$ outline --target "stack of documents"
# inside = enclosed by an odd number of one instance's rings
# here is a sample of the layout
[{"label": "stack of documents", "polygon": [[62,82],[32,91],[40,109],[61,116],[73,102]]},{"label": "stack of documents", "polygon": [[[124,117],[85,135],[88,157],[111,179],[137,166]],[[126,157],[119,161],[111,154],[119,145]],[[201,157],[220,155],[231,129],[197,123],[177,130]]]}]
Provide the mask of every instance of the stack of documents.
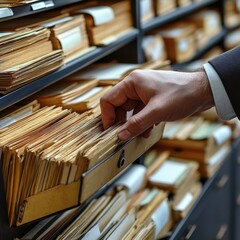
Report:
[{"label": "stack of documents", "polygon": [[235,1],[227,1],[225,4],[225,12],[224,17],[225,25],[230,28],[231,27],[237,26],[240,20],[240,16],[239,14],[240,10],[240,6],[238,1],[237,0]]},{"label": "stack of documents", "polygon": [[37,0],[0,0],[0,7],[13,7],[27,4],[39,1]]},{"label": "stack of documents", "polygon": [[154,5],[153,0],[141,0],[139,1],[140,3],[140,14],[141,20],[142,22],[146,22],[152,19],[152,17],[153,19],[155,14],[154,9]]},{"label": "stack of documents", "polygon": [[89,47],[88,33],[87,33],[85,19],[83,15],[70,16],[66,13],[61,13],[56,10],[48,13],[40,14],[33,18],[31,17],[26,17],[22,18],[18,21],[14,21],[12,20],[3,26],[0,27],[1,30],[8,31],[20,31],[29,28],[39,27],[43,27],[49,29],[51,33],[50,38],[54,50],[62,50],[64,54],[65,62],[71,61],[72,59],[76,58],[89,51],[93,49]]},{"label": "stack of documents", "polygon": [[73,17],[67,16],[69,17],[63,17],[56,20],[50,20],[40,26],[42,26],[50,29],[51,31],[51,40],[53,43],[54,49],[62,49],[64,53],[65,61],[66,62],[78,57],[89,50],[89,43],[85,25],[85,20],[82,14],[78,16]]},{"label": "stack of documents", "polygon": [[[0,140],[2,154],[4,183],[8,205],[8,212],[11,225],[15,223],[20,207],[26,198],[61,184],[67,184],[79,180],[86,163],[82,159],[91,159],[90,165],[94,165],[109,149],[113,149],[118,143],[117,133],[118,125],[105,132],[103,130],[100,116],[96,117],[88,113],[81,115],[56,107],[43,107],[29,115],[22,111],[24,118],[15,118],[16,121],[6,127],[6,125],[1,129]],[[12,116],[1,119],[1,123],[6,122]],[[100,146],[104,141],[104,147]]]},{"label": "stack of documents", "polygon": [[157,34],[159,34],[163,37],[166,47],[168,55],[168,59],[172,62],[175,62],[180,63],[189,60],[193,57],[196,52],[195,33],[196,32],[195,25],[186,21],[185,22],[181,21],[181,22],[174,23],[166,26],[166,27],[159,29],[154,30],[153,32]]},{"label": "stack of documents", "polygon": [[205,46],[209,40],[209,39],[218,34],[221,30],[221,20],[219,12],[212,10],[203,10],[192,15],[187,18],[192,24],[194,24],[197,30],[196,33],[197,41],[197,45],[199,49],[203,48],[203,46]]},{"label": "stack of documents", "polygon": [[199,181],[199,174],[197,171],[198,165],[196,162],[174,158],[169,156],[169,153],[165,152],[150,152],[150,158],[155,154],[154,160],[148,167],[147,173],[149,185],[152,186],[157,187],[168,192],[170,197],[172,198],[172,206],[174,214],[174,220],[178,221],[184,217],[185,217],[187,213],[199,195],[201,191],[201,185]]},{"label": "stack of documents", "polygon": [[199,113],[198,112],[198,116],[200,116],[204,118],[206,120],[213,122],[219,122],[225,125],[230,127],[232,132],[231,139],[233,141],[239,137],[240,135],[240,120],[237,118],[233,118],[232,120],[224,121],[220,119],[217,113],[215,108],[214,107],[206,111]]},{"label": "stack of documents", "polygon": [[[117,179],[112,188],[107,191],[104,195],[97,199],[92,200],[83,212],[75,216],[71,223],[67,228],[63,229],[61,234],[57,238],[58,240],[75,239],[89,239],[93,240],[102,239],[116,240],[127,239],[156,239],[165,235],[169,230],[171,228],[172,220],[170,208],[167,200],[167,196],[165,192],[157,189],[144,189],[146,186],[146,168],[141,165],[132,165],[121,177]],[[65,215],[69,216],[68,211],[56,219],[49,224],[47,229],[42,227],[45,225],[52,219],[47,219],[41,222],[32,230],[21,239],[52,239],[49,235],[50,231],[53,235],[57,225],[62,222],[63,216]],[[41,231],[41,228],[46,230]]]},{"label": "stack of documents", "polygon": [[164,61],[160,60],[158,61],[153,61],[142,64],[138,64],[118,63],[101,63],[93,64],[86,68],[67,78],[70,81],[87,81],[98,80],[98,85],[101,86],[111,85],[115,85],[121,81],[126,76],[132,71],[136,69],[146,69],[165,70],[170,68],[169,63],[170,62],[166,60]]},{"label": "stack of documents", "polygon": [[37,224],[27,233],[22,237],[19,239],[24,240],[52,240],[56,239],[57,233],[61,232],[63,231],[59,231],[63,228],[65,228],[69,225],[65,225],[78,213],[80,207],[76,207],[69,210],[62,212],[62,213],[51,216],[44,219]]},{"label": "stack of documents", "polygon": [[0,113],[0,130],[15,122],[16,122],[30,115],[34,112],[38,110],[40,107],[40,105],[36,100],[20,108],[16,108],[15,106],[9,108],[5,110]]},{"label": "stack of documents", "polygon": [[190,4],[192,4],[192,1],[190,0],[176,0],[178,8],[179,7],[184,6]]},{"label": "stack of documents", "polygon": [[177,157],[193,160],[199,162],[199,170],[203,178],[212,176],[228,153],[229,151],[232,133],[231,128],[218,122],[214,122],[206,120],[201,117],[194,117],[180,121],[167,124],[163,135],[163,139],[159,142],[158,147],[162,150],[167,150],[171,151],[171,155]]},{"label": "stack of documents", "polygon": [[158,34],[154,34],[156,35],[148,35],[144,36],[142,42],[142,46],[144,53],[146,61],[150,62],[153,61],[165,61],[167,58],[167,54],[165,44],[162,37]]},{"label": "stack of documents", "polygon": [[[74,9],[71,9],[72,14],[84,14],[86,21],[88,33],[91,45],[106,45],[114,41],[127,33],[132,30],[133,26],[131,12],[131,5],[130,1],[125,0],[123,1],[98,1],[95,6],[90,2],[88,8],[82,8],[80,5]],[[87,6],[86,5],[81,6]]]},{"label": "stack of documents", "polygon": [[154,0],[155,14],[158,15],[164,14],[175,9],[177,4],[176,5],[176,0]]},{"label": "stack of documents", "polygon": [[0,93],[6,93],[13,90],[55,70],[61,66],[63,62],[63,54],[61,50],[53,50],[51,41],[49,41],[50,31],[45,28],[37,27],[38,28],[29,29],[13,32],[0,32]]},{"label": "stack of documents", "polygon": [[98,86],[98,81],[93,79],[90,81],[67,81],[65,79],[53,85],[39,93],[37,98],[43,107],[44,106],[54,105],[61,106],[65,108],[72,109],[78,112],[83,112],[95,108],[99,106],[99,100],[104,94],[107,90],[111,88],[110,86]]}]

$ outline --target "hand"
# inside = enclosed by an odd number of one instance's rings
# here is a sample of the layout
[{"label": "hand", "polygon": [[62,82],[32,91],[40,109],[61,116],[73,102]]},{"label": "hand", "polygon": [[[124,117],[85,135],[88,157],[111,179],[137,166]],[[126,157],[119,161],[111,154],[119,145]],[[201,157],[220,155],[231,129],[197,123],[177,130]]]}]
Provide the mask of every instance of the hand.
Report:
[{"label": "hand", "polygon": [[[150,70],[135,70],[129,74],[126,78],[107,92],[101,99],[100,103],[102,114],[103,127],[106,129],[118,121],[125,121],[118,135],[121,140],[126,141],[142,133],[144,137],[148,137],[154,125],[163,122],[178,120],[189,116],[197,112],[200,112],[208,109],[214,105],[213,97],[207,77],[205,72],[186,73],[170,71]],[[134,110],[133,115],[126,121],[126,112]]]}]

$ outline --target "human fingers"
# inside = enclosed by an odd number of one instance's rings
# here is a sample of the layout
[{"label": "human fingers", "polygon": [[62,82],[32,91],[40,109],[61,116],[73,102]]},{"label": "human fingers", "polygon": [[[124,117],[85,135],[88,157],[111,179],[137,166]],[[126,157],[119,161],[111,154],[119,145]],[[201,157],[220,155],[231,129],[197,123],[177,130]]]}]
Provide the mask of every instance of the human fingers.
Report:
[{"label": "human fingers", "polygon": [[132,138],[144,132],[148,129],[152,127],[157,121],[156,118],[157,114],[156,112],[156,108],[154,108],[153,104],[149,103],[140,111],[134,115],[129,118],[127,122],[123,125],[118,135],[119,138],[124,141],[130,140]]},{"label": "human fingers", "polygon": [[120,107],[116,108],[115,112],[116,118],[116,122],[124,123],[126,121],[127,111],[126,111]]},{"label": "human fingers", "polygon": [[116,111],[115,113],[116,108],[124,104],[127,100],[128,99],[125,93],[123,84],[119,83],[119,84],[108,91],[107,92],[100,100],[100,104],[102,116],[102,120],[104,129],[106,129],[108,128],[115,123],[116,119]]},{"label": "human fingers", "polygon": [[152,126],[146,130],[142,135],[145,139],[146,138],[150,137],[151,134],[153,129],[153,126]]}]

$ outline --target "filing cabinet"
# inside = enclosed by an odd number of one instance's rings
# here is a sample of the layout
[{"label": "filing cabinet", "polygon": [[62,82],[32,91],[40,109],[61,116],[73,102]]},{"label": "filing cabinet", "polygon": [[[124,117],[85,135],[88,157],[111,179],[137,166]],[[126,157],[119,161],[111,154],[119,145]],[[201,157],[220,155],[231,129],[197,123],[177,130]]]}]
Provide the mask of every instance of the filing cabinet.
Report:
[{"label": "filing cabinet", "polygon": [[233,189],[234,187],[233,196],[233,217],[234,221],[233,230],[234,237],[232,238],[235,240],[239,240],[240,238],[240,194],[240,139],[238,139],[235,144],[234,144],[232,153],[233,155],[233,172],[234,180]]},{"label": "filing cabinet", "polygon": [[218,172],[214,175],[212,179],[208,180],[205,184],[201,195],[192,210],[186,218],[185,222],[181,223],[175,230],[170,238],[172,240],[204,240],[223,240],[232,239],[231,236],[232,231],[231,230],[231,218],[232,220],[231,213],[232,193],[231,188],[232,184],[231,163],[232,159],[230,153],[229,155],[222,164]]}]

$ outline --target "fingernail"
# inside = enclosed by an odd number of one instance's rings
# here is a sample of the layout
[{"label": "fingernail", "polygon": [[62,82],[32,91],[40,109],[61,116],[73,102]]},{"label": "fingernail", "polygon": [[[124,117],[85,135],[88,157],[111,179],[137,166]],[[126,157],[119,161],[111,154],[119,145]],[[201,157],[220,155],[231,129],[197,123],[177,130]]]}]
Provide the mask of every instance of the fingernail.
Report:
[{"label": "fingernail", "polygon": [[123,131],[119,132],[118,136],[121,140],[126,141],[130,139],[131,137],[131,135],[129,131],[127,130],[121,130]]}]

